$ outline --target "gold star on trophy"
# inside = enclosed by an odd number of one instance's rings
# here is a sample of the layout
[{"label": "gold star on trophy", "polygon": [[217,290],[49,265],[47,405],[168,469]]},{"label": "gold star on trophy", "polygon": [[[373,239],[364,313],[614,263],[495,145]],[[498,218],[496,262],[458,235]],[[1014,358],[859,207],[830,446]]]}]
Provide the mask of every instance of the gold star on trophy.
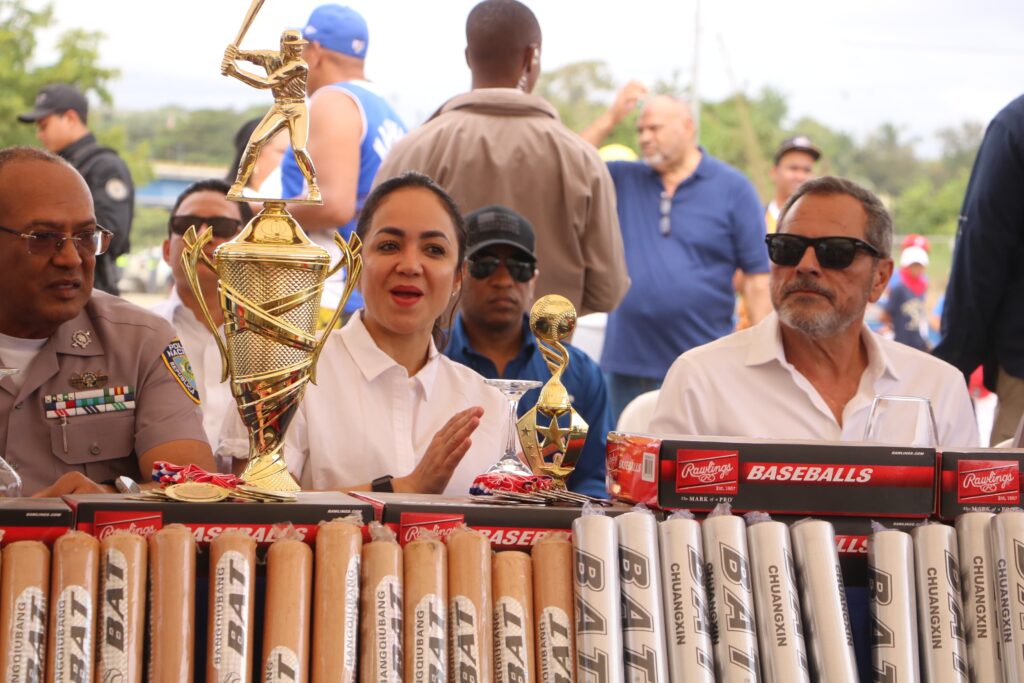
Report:
[{"label": "gold star on trophy", "polygon": [[539,299],[531,309],[530,325],[552,376],[541,390],[537,404],[518,420],[518,430],[526,458],[535,474],[551,476],[557,488],[566,489],[565,481],[574,470],[587,436],[588,425],[572,407],[568,393],[560,380],[569,362],[569,353],[561,342],[575,330],[577,315],[572,303],[564,297],[557,295],[548,295]]}]

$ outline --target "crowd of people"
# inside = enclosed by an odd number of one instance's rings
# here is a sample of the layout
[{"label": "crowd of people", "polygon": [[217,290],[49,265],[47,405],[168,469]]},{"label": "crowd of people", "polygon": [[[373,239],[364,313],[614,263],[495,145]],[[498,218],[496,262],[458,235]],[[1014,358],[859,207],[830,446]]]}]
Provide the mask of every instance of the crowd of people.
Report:
[{"label": "crowd of people", "polygon": [[[364,73],[370,31],[359,13],[336,4],[318,7],[301,30],[284,32],[279,52],[226,50],[222,72],[275,93],[274,108],[239,131],[230,177],[200,181],[185,189],[172,208],[162,254],[174,273],[174,290],[151,312],[118,298],[113,258],[127,249],[134,189],[124,163],[87,131],[87,100],[71,85],[47,86],[20,120],[34,124],[45,151],[23,146],[0,151],[0,363],[13,372],[0,379],[0,446],[30,495],[107,490],[118,475],[145,481],[157,460],[227,471],[248,455],[247,437],[227,385],[220,383],[220,356],[181,266],[184,234],[192,226],[213,231],[207,251],[234,237],[254,215],[245,198],[322,198],[289,209],[314,240],[336,253],[334,234],[362,239],[363,271],[339,329],[329,329],[317,372],[286,438],[285,462],[303,488],[461,493],[499,456],[507,430],[507,402],[484,378],[544,380],[551,376],[529,327],[528,312],[539,295],[567,296],[580,314],[609,313],[599,360],[568,344],[569,366],[562,380],[591,431],[569,487],[589,495],[605,495],[605,443],[620,414],[643,394],[656,403],[647,430],[657,434],[862,441],[874,397],[892,395],[926,398],[934,411],[936,447],[978,447],[979,433],[965,379],[979,367],[1000,401],[992,443],[1013,439],[1024,408],[1024,320],[1018,299],[1024,278],[1014,264],[1024,244],[1024,202],[1015,190],[1024,178],[1024,97],[1009,105],[989,126],[967,191],[938,347],[931,356],[924,299],[930,245],[913,235],[894,254],[892,219],[879,198],[851,180],[814,173],[822,152],[803,134],[780,141],[770,174],[776,191],[765,206],[745,175],[700,145],[689,104],[630,81],[604,113],[578,134],[565,127],[550,104],[532,92],[541,70],[542,30],[534,14],[518,0],[483,0],[467,16],[466,53],[472,89],[450,97],[424,124],[411,132]],[[639,160],[603,161],[598,149],[616,126],[638,108]],[[213,273],[199,269],[208,311],[223,324]],[[347,273],[325,285],[324,311],[338,306]],[[869,329],[868,307],[882,300],[887,337]],[[520,416],[537,403],[534,390],[519,405]],[[251,62],[266,75],[241,70],[239,62]]]}]

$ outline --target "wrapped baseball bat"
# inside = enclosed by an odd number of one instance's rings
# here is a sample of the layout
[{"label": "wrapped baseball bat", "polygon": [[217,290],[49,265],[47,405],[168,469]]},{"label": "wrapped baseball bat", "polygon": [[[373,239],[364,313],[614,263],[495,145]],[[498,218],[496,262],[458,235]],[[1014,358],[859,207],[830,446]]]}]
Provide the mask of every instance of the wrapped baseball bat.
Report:
[{"label": "wrapped baseball bat", "polygon": [[1024,511],[1014,509],[1001,512],[990,521],[990,529],[999,622],[999,639],[1003,670],[1003,680],[1007,683],[1024,683],[1024,602],[1019,598],[1024,592]]},{"label": "wrapped baseball bat", "polygon": [[359,604],[359,581],[362,540],[361,520],[349,518],[326,522],[319,527],[315,543],[314,593],[311,683],[355,683],[357,672],[357,651]]},{"label": "wrapped baseball bat", "polygon": [[755,609],[751,585],[745,523],[743,519],[731,513],[731,507],[726,503],[718,505],[708,516],[702,526],[708,596],[709,618],[718,683],[755,683],[760,680],[760,663],[756,629]]},{"label": "wrapped baseball bat", "polygon": [[495,554],[492,559],[492,571],[494,610],[493,622],[494,652],[494,676],[496,683],[534,683],[535,677],[532,589],[532,568],[530,555],[517,551],[506,551]]},{"label": "wrapped baseball bat", "polygon": [[969,676],[966,647],[964,637],[957,541],[954,527],[939,523],[926,523],[913,529],[912,534],[915,546],[915,578],[918,596],[918,622],[923,676],[930,683],[967,683]]},{"label": "wrapped baseball bat", "polygon": [[96,631],[99,559],[99,542],[89,534],[69,530],[54,543],[50,593],[52,597],[49,630],[47,680],[53,683],[66,683],[72,681],[91,681],[94,674],[95,635]]},{"label": "wrapped baseball bat", "polygon": [[50,566],[50,551],[42,542],[25,540],[11,543],[4,548],[0,565],[0,656],[1,681],[18,683],[42,682],[46,661],[46,644]]},{"label": "wrapped baseball bat", "polygon": [[449,605],[449,640],[451,647],[449,675],[451,680],[493,683],[493,647],[491,554],[489,541],[482,533],[462,527],[447,538]]},{"label": "wrapped baseball bat", "polygon": [[714,683],[714,664],[707,609],[707,600],[702,539],[700,525],[688,511],[677,511],[659,525],[660,557],[667,629],[667,646],[669,680],[699,683]]},{"label": "wrapped baseball bat", "polygon": [[990,527],[994,514],[983,512],[970,512],[957,517],[956,525],[964,615],[964,628],[967,646],[969,669],[972,681],[990,681],[998,683],[1002,680],[1002,667],[998,650],[998,634],[993,556],[990,535]]},{"label": "wrapped baseball bat", "polygon": [[810,681],[801,620],[800,606],[788,526],[761,512],[746,513],[748,543],[762,673],[765,683],[794,683]]},{"label": "wrapped baseball bat", "polygon": [[138,683],[143,682],[143,644],[145,636],[145,614],[147,570],[147,544],[143,537],[123,531],[114,533],[104,538],[101,543],[99,630],[96,680],[101,682]]},{"label": "wrapped baseball bat", "polygon": [[582,515],[573,521],[572,530],[574,557],[574,584],[576,623],[577,673],[579,681],[624,681],[623,652],[617,529],[614,520],[585,506]]},{"label": "wrapped baseball bat", "polygon": [[196,570],[196,543],[190,530],[182,524],[173,524],[162,528],[149,537],[149,588],[150,600],[149,623],[149,650],[148,683],[190,683],[193,679],[194,651],[194,625]]},{"label": "wrapped baseball bat", "polygon": [[628,679],[645,681],[649,683],[668,682],[667,659],[665,649],[666,637],[658,542],[658,526],[654,515],[644,507],[616,517],[619,552],[619,564],[625,671]]},{"label": "wrapped baseball bat", "polygon": [[572,544],[566,532],[551,532],[534,544],[530,551],[533,564],[533,595],[537,661],[537,680],[541,683],[574,683],[576,659],[573,596],[573,559]]},{"label": "wrapped baseball bat", "polygon": [[301,540],[285,537],[274,541],[267,554],[267,572],[262,659],[263,683],[301,683],[307,680],[310,627],[313,557],[311,548]]},{"label": "wrapped baseball bat", "polygon": [[804,619],[804,628],[813,679],[838,683],[855,683],[859,680],[853,647],[853,639],[846,602],[845,588],[840,570],[833,526],[828,521],[804,519],[792,524],[791,534]]},{"label": "wrapped baseball bat", "polygon": [[404,661],[406,680],[412,683],[429,683],[433,681],[447,681],[448,673],[447,607],[448,601],[447,552],[443,542],[433,535],[418,538],[403,547],[403,557],[405,584],[404,603],[405,612],[404,625]]},{"label": "wrapped baseball bat", "polygon": [[868,540],[868,552],[870,606],[873,625],[872,664],[879,680],[918,683],[922,681],[920,674],[913,542],[910,534],[896,530],[889,530],[879,525]]},{"label": "wrapped baseball bat", "polygon": [[402,646],[403,614],[403,569],[402,550],[396,540],[393,532],[382,524],[371,522],[369,526],[371,541],[362,547],[361,572],[360,633],[360,682],[365,683],[401,683],[403,679],[403,650]]},{"label": "wrapped baseball bat", "polygon": [[253,538],[241,530],[226,530],[211,542],[210,547],[206,679],[211,683],[231,683],[251,680],[253,669],[253,626],[256,568],[256,544]]}]

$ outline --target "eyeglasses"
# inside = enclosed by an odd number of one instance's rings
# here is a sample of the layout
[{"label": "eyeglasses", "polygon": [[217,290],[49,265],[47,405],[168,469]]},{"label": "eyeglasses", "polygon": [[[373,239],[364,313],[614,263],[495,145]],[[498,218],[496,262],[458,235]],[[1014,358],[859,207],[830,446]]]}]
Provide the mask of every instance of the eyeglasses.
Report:
[{"label": "eyeglasses", "polygon": [[71,240],[80,256],[97,256],[105,253],[109,246],[114,233],[98,225],[93,229],[84,230],[71,235],[65,233],[44,231],[34,232],[23,232],[0,226],[0,231],[14,235],[25,241],[29,253],[33,255],[42,255],[51,256],[62,251],[66,242]]},{"label": "eyeglasses", "polygon": [[808,247],[813,247],[819,264],[827,269],[843,269],[849,267],[855,258],[858,248],[879,259],[882,254],[873,246],[864,241],[855,238],[838,236],[815,238],[808,238],[800,235],[775,233],[767,235],[765,241],[768,247],[769,258],[773,263],[783,266],[796,266],[802,259]]},{"label": "eyeglasses", "polygon": [[671,219],[670,214],[672,206],[672,196],[665,192],[661,193],[660,211],[659,230],[662,236],[668,236],[671,231]]},{"label": "eyeglasses", "polygon": [[175,234],[183,236],[190,226],[196,226],[198,233],[200,226],[205,225],[211,227],[215,237],[225,239],[233,237],[237,234],[242,225],[242,221],[231,217],[221,216],[176,215],[169,218],[169,228]]},{"label": "eyeglasses", "polygon": [[508,257],[500,258],[493,256],[480,256],[468,260],[468,270],[471,276],[477,279],[489,278],[503,261],[511,277],[518,282],[524,283],[532,279],[536,271],[536,261]]}]

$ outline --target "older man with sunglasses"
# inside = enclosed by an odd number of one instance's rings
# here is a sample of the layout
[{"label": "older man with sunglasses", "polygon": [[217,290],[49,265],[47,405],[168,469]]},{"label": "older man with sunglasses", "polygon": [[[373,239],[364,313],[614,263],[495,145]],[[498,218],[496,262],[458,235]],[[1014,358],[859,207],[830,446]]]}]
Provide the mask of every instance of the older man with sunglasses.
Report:
[{"label": "older man with sunglasses", "polygon": [[[163,257],[174,273],[174,285],[167,299],[150,309],[170,322],[177,332],[194,369],[203,399],[203,425],[211,445],[216,448],[225,415],[235,408],[228,384],[220,382],[221,361],[215,340],[203,318],[199,302],[187,281],[181,259],[184,245],[182,237],[191,225],[201,232],[209,227],[214,233],[207,247],[208,256],[220,244],[234,237],[254,214],[247,203],[230,201],[226,198],[229,189],[228,183],[218,178],[194,182],[179,195],[172,210],[168,225],[168,235],[163,244]],[[223,314],[219,304],[216,275],[201,265],[197,272],[207,308],[217,326],[223,324]]]},{"label": "older man with sunglasses", "polygon": [[[532,305],[538,272],[533,227],[522,215],[502,206],[488,206],[467,215],[467,259],[462,288],[461,311],[455,319],[445,354],[488,378],[548,381],[551,376],[529,327],[528,311]],[[607,434],[613,427],[605,381],[597,364],[581,351],[566,343],[571,358],[563,380],[574,401],[574,406],[588,423],[590,431],[576,469],[568,482],[571,490],[590,495],[605,497],[605,450]],[[534,406],[540,390],[533,390],[525,394],[519,405],[520,416]]]},{"label": "older man with sunglasses", "polygon": [[148,479],[156,460],[213,467],[212,453],[203,433],[199,396],[188,360],[173,330],[164,320],[121,299],[93,289],[96,258],[110,245],[110,233],[97,224],[92,197],[83,178],[64,159],[37,149],[19,147],[0,150],[0,332],[0,363],[16,372],[0,379],[0,452],[23,480],[23,494],[49,495],[108,490],[117,476]]},{"label": "older man with sunglasses", "polygon": [[771,261],[770,290],[774,313],[755,326],[684,353],[675,361],[665,380],[651,424],[651,431],[664,434],[704,435],[845,441],[862,440],[873,398],[878,394],[928,398],[934,410],[939,446],[978,446],[978,431],[967,390],[957,370],[932,356],[873,334],[864,323],[865,307],[883,294],[893,270],[891,218],[877,197],[857,184],[841,178],[825,177],[803,183],[780,212],[778,233],[766,236]]}]

